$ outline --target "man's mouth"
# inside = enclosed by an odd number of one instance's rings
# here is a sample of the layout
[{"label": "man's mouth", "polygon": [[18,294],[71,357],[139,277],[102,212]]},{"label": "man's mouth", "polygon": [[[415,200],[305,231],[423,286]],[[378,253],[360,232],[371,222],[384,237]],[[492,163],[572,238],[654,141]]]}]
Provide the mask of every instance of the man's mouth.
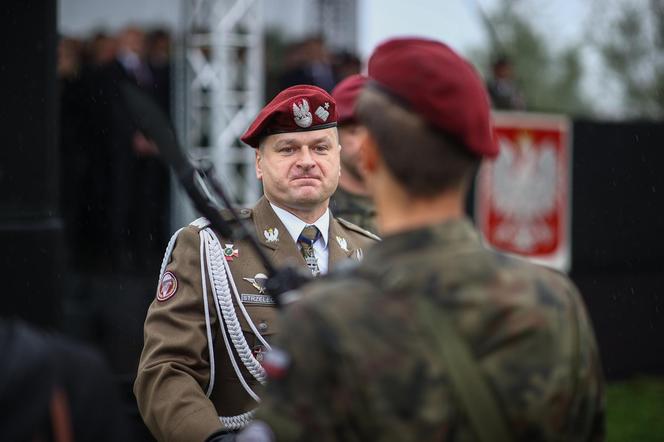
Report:
[{"label": "man's mouth", "polygon": [[316,176],[304,175],[306,176],[299,176],[292,178],[292,181],[305,180],[320,180],[320,177]]}]

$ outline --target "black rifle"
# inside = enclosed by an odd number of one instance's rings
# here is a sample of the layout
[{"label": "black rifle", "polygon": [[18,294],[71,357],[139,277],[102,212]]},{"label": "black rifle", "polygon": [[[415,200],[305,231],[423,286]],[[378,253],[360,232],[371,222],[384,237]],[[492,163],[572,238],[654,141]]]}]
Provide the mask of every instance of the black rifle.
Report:
[{"label": "black rifle", "polygon": [[[197,210],[208,219],[213,229],[223,237],[232,240],[248,240],[267,272],[268,279],[266,283],[266,291],[274,297],[277,306],[282,307],[281,295],[295,289],[312,279],[300,269],[288,265],[277,268],[270,260],[253,234],[241,219],[220,182],[216,178],[211,164],[205,167],[194,165],[181,149],[170,120],[158,106],[151,97],[134,85],[128,82],[121,85],[121,90],[128,112],[141,132],[148,138],[154,142],[165,161],[169,164]],[[229,212],[232,218],[229,222],[221,216],[221,207],[209,198],[203,188],[204,182],[208,184]]]}]

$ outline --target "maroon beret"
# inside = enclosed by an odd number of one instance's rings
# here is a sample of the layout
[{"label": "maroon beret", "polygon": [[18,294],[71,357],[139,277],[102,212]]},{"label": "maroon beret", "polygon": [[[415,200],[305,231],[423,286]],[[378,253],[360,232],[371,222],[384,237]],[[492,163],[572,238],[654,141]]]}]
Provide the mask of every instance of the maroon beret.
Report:
[{"label": "maroon beret", "polygon": [[365,85],[367,81],[367,77],[359,74],[355,74],[346,78],[335,87],[332,92],[332,96],[335,100],[337,104],[338,118],[338,123],[341,124],[355,121],[355,107],[356,101],[362,89]]},{"label": "maroon beret", "polygon": [[432,40],[417,38],[399,38],[386,41],[375,49],[368,63],[368,75],[373,86],[384,90],[406,103],[409,108],[442,132],[451,136],[460,142],[473,153],[479,156],[495,157],[498,153],[498,147],[492,136],[489,99],[482,81],[472,65],[443,43]]},{"label": "maroon beret", "polygon": [[260,141],[264,136],[282,133],[317,130],[336,126],[337,122],[336,104],[333,98],[324,90],[318,87],[310,85],[297,85],[288,88],[279,93],[276,97],[261,110],[254,121],[242,136],[240,140],[252,147],[257,148]]}]

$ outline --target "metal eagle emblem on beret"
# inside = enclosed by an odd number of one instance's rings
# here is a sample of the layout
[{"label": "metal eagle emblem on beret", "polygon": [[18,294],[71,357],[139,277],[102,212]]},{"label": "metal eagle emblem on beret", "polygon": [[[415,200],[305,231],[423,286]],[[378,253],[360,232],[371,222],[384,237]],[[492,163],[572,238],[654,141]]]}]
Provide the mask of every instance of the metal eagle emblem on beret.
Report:
[{"label": "metal eagle emblem on beret", "polygon": [[301,104],[293,103],[292,108],[293,110],[294,120],[297,125],[302,128],[307,128],[311,126],[313,122],[313,118],[309,108],[309,104],[307,100],[303,98]]}]

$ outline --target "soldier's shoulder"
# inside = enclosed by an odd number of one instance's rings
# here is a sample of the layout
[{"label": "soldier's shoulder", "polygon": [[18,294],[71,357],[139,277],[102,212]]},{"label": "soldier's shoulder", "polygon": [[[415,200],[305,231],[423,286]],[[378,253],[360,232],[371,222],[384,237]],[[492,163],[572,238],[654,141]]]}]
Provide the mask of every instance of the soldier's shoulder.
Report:
[{"label": "soldier's shoulder", "polygon": [[[211,226],[211,222],[205,217],[200,217],[190,223],[187,227],[191,228],[197,231],[199,231]],[[240,219],[243,220],[252,218],[253,214],[253,210],[248,208],[243,208],[241,209],[235,209],[236,212]],[[229,222],[233,222],[235,218],[232,212],[228,209],[222,209],[220,212],[222,219]]]},{"label": "soldier's shoulder", "polygon": [[375,234],[349,221],[338,217],[334,219],[336,219],[341,226],[345,229],[359,234],[374,241],[381,241],[381,238]]}]

